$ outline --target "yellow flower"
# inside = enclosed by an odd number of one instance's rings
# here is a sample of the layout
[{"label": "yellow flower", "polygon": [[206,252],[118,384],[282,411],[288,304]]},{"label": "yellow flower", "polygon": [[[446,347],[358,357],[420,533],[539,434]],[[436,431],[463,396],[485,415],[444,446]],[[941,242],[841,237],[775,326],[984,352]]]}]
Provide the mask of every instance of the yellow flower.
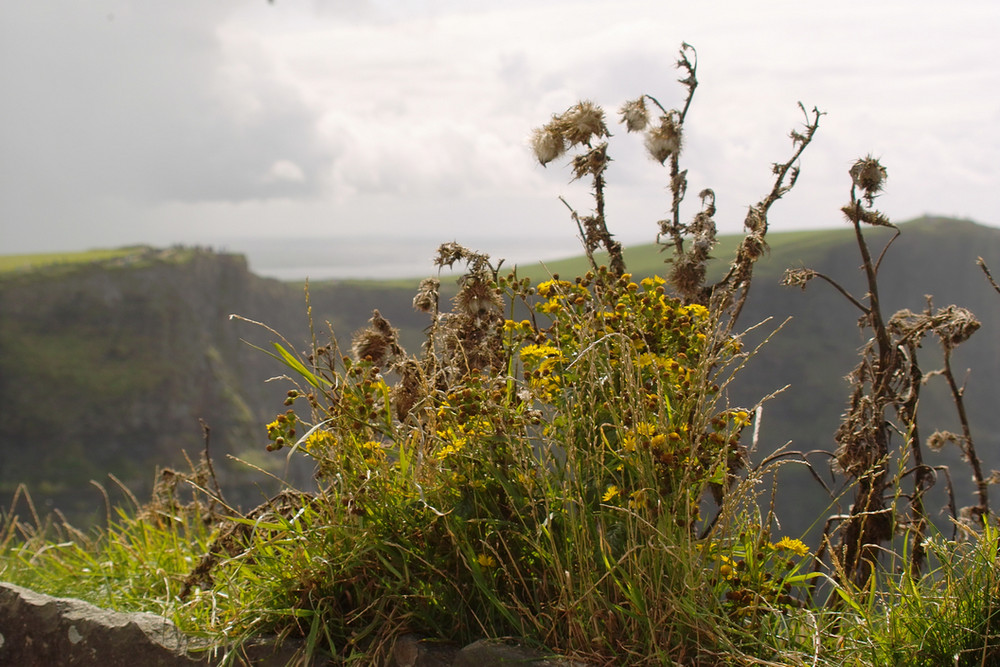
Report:
[{"label": "yellow flower", "polygon": [[690,314],[698,318],[703,319],[707,318],[709,314],[708,310],[705,306],[698,304],[689,304],[683,308]]},{"label": "yellow flower", "polygon": [[495,559],[491,556],[487,554],[482,553],[477,556],[477,562],[481,567],[490,568],[496,567],[497,563]]},{"label": "yellow flower", "polygon": [[551,345],[527,345],[521,349],[520,354],[522,359],[525,363],[536,364],[541,360],[550,357],[556,357],[560,356],[560,351],[555,347]]},{"label": "yellow flower", "polygon": [[645,489],[641,489],[630,493],[628,504],[631,509],[639,509],[647,507],[647,497]]},{"label": "yellow flower", "polygon": [[791,552],[799,556],[806,556],[809,552],[808,548],[801,540],[786,537],[782,537],[777,543],[773,544],[774,549],[783,549]]},{"label": "yellow flower", "polygon": [[541,313],[546,314],[551,314],[560,311],[562,308],[562,306],[557,299],[553,298],[542,304],[538,308]]},{"label": "yellow flower", "polygon": [[331,447],[335,444],[335,440],[333,436],[329,431],[321,430],[316,430],[307,438],[304,444],[304,448],[308,451],[312,451]]},{"label": "yellow flower", "polygon": [[637,434],[648,437],[653,435],[656,431],[656,426],[647,422],[641,422],[636,425],[635,430]]},{"label": "yellow flower", "polygon": [[559,280],[550,280],[541,283],[537,286],[536,290],[539,295],[547,298],[555,292],[564,291],[573,286],[571,282]]},{"label": "yellow flower", "polygon": [[750,421],[750,416],[748,412],[744,410],[740,410],[732,413],[732,417],[734,422],[737,426],[743,426],[747,425]]},{"label": "yellow flower", "polygon": [[602,497],[602,501],[606,503],[610,501],[619,495],[620,491],[618,487],[614,485],[610,485]]}]

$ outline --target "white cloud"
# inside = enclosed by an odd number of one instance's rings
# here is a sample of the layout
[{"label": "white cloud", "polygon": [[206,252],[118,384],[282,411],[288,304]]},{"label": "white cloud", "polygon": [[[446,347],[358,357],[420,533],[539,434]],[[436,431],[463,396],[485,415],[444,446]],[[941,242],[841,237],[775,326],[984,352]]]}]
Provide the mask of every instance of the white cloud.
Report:
[{"label": "white cloud", "polygon": [[[796,1],[668,3],[639,0],[612,2],[365,2],[156,4],[110,0],[103,6],[37,1],[0,6],[0,145],[0,235],[27,248],[105,238],[196,240],[198,233],[268,235],[298,214],[293,227],[349,233],[355,226],[389,232],[415,229],[430,236],[457,234],[481,216],[511,235],[567,223],[558,193],[582,210],[589,205],[585,184],[571,184],[564,165],[537,166],[524,145],[532,128],[583,97],[605,105],[611,118],[622,101],[646,91],[672,107],[683,100],[672,65],[682,39],[698,46],[700,82],[687,128],[685,156],[693,192],[712,186],[718,194],[720,223],[731,232],[770,184],[770,164],[789,154],[788,130],[802,122],[797,101],[829,112],[805,157],[799,187],[773,211],[784,227],[838,223],[849,163],[869,151],[883,158],[891,176],[883,207],[901,218],[936,211],[1000,223],[997,156],[1000,142],[1000,50],[995,41],[1000,7],[990,1],[937,4],[893,0],[804,7]],[[640,139],[614,127],[608,205],[615,231],[625,240],[648,240],[668,204],[664,169],[643,157]]]},{"label": "white cloud", "polygon": [[267,173],[264,179],[265,182],[301,182],[305,180],[306,176],[301,167],[289,160],[282,159],[273,163]]}]

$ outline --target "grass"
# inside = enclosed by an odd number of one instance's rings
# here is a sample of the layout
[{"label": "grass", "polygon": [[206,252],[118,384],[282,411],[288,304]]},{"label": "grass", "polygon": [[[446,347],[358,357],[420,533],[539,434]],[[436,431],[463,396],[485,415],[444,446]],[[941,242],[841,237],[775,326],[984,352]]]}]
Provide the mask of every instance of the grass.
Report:
[{"label": "grass", "polygon": [[137,246],[114,249],[97,249],[86,251],[8,255],[0,255],[0,274],[35,270],[56,265],[74,265],[87,264],[122,258],[148,251],[147,247]]}]

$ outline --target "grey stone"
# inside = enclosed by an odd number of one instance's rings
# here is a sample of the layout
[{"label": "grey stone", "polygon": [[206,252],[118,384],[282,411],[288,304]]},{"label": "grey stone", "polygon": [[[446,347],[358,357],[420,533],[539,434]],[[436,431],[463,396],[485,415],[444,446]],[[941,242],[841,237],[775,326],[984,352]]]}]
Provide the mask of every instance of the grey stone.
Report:
[{"label": "grey stone", "polygon": [[[223,652],[206,650],[208,646],[180,632],[169,620],[151,613],[124,613],[107,610],[79,600],[47,596],[15,585],[0,582],[0,665],[16,665],[20,667],[36,667],[98,665],[102,667],[174,667],[218,664]],[[303,642],[299,640],[279,641],[263,638],[240,646],[233,664],[273,667],[326,664],[326,659],[321,657],[307,662],[299,657]]]},{"label": "grey stone", "polygon": [[542,667],[586,667],[585,663],[574,662],[557,656],[549,655],[512,643],[500,640],[480,640],[463,648],[456,657],[452,667],[512,667],[519,666]]},{"label": "grey stone", "polygon": [[451,667],[460,649],[454,645],[408,633],[396,639],[393,650],[391,667]]},{"label": "grey stone", "polygon": [[79,600],[46,596],[11,584],[1,583],[0,591],[0,664],[26,667],[58,665],[99,665],[109,667],[141,665],[160,666],[187,666],[206,663],[186,653],[193,645],[167,619],[148,613],[122,613],[109,611]]}]

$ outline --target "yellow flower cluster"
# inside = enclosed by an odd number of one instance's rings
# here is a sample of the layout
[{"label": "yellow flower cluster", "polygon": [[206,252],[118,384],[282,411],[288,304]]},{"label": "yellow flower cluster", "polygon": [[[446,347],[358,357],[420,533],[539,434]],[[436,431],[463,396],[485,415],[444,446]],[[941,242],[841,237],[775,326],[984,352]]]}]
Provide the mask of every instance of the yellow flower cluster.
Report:
[{"label": "yellow flower cluster", "polygon": [[553,402],[561,390],[563,381],[559,371],[560,367],[565,360],[560,350],[554,346],[549,344],[541,345],[527,345],[520,350],[520,357],[525,370],[525,375],[529,385],[536,393],[540,400],[547,403]]}]

